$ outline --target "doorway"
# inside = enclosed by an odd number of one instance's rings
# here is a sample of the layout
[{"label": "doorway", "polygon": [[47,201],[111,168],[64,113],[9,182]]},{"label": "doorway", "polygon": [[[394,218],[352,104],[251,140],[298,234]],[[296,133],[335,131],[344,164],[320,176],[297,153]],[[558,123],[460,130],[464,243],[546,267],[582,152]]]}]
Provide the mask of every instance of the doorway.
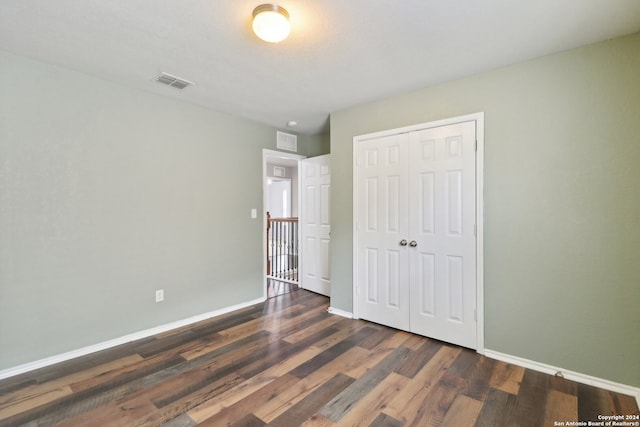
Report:
[{"label": "doorway", "polygon": [[297,220],[300,208],[298,170],[298,161],[306,157],[299,155],[264,149],[263,154],[263,264],[264,279],[263,286],[265,299],[288,293],[298,288],[298,245]]}]

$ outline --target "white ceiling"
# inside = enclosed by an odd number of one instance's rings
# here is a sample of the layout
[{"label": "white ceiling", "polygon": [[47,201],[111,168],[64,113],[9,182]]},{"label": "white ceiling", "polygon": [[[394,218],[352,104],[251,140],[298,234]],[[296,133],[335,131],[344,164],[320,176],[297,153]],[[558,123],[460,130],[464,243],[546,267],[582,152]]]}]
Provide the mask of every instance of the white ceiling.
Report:
[{"label": "white ceiling", "polygon": [[[640,0],[280,0],[279,4],[289,10],[292,32],[288,39],[278,44],[262,43],[251,31],[251,13],[262,0],[0,0],[0,48],[15,53],[72,69],[124,85],[187,101],[284,129],[288,120],[298,121],[297,133],[314,134],[328,130],[328,114],[355,105],[536,57],[635,32],[640,31]],[[161,70],[197,83],[183,91],[161,85],[152,81]]]}]

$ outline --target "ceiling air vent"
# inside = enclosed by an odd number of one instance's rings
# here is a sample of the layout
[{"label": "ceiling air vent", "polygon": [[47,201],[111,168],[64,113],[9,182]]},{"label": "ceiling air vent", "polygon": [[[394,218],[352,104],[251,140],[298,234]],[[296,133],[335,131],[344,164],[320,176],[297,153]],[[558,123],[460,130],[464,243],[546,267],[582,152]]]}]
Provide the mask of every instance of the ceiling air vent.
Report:
[{"label": "ceiling air vent", "polygon": [[176,88],[181,90],[191,85],[194,85],[195,83],[189,81],[167,73],[162,72],[156,79],[157,82]]}]

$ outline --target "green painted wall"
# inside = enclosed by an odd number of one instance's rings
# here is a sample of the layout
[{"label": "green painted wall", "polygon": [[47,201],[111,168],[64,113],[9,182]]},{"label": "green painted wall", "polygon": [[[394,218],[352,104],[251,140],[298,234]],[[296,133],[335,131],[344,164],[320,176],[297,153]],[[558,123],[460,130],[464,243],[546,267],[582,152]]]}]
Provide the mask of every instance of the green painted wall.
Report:
[{"label": "green painted wall", "polygon": [[[262,297],[262,220],[249,218],[252,207],[262,211],[262,148],[275,149],[276,129],[142,91],[132,90],[75,72],[0,52],[0,370]],[[328,149],[327,137],[300,137],[300,155]],[[165,289],[165,301],[159,305],[154,302],[155,289]]]},{"label": "green painted wall", "polygon": [[626,37],[518,64],[334,113],[331,120],[332,186],[331,306],[352,312],[352,140],[353,136],[477,112],[485,112],[485,203],[484,208],[485,250],[485,348],[634,386],[640,385],[640,173],[640,34]]},{"label": "green painted wall", "polygon": [[[328,132],[323,134],[313,135],[298,135],[298,154],[304,155],[308,157],[314,157],[330,153],[330,135]],[[290,131],[286,130],[284,132],[292,133]]]}]

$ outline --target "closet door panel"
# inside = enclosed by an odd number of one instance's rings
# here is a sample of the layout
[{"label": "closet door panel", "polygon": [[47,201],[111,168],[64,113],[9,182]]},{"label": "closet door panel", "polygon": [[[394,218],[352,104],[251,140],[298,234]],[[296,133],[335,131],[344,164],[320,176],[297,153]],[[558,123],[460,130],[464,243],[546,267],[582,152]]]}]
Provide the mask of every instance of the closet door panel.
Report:
[{"label": "closet door panel", "polygon": [[357,242],[358,290],[359,317],[405,330],[409,330],[409,280],[408,245],[400,243],[408,240],[408,188],[407,184],[408,148],[406,135],[396,135],[360,143],[356,154],[358,158],[357,183],[358,195]]},{"label": "closet door panel", "polygon": [[[475,348],[476,342],[475,308],[476,304],[475,261],[475,121],[412,132],[409,136],[409,234],[415,243],[415,247],[410,247],[410,286],[411,292],[410,331],[463,346]],[[429,268],[425,268],[425,260],[429,260]]]}]

